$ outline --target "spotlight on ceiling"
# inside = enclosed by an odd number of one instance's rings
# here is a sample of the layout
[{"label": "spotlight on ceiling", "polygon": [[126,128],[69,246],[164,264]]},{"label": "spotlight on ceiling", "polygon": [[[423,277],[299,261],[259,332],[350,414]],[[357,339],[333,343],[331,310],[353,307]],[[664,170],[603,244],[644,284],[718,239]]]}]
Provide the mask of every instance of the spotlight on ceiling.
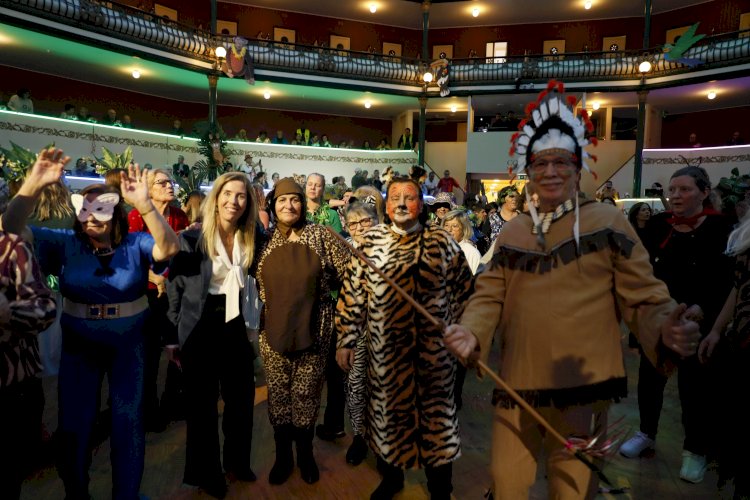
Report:
[{"label": "spotlight on ceiling", "polygon": [[426,83],[428,83],[432,82],[433,78],[433,76],[432,72],[428,71],[426,71],[423,75],[423,81]]},{"label": "spotlight on ceiling", "polygon": [[131,74],[134,79],[139,79],[141,75],[140,71],[137,69],[133,69],[135,70],[132,70]]},{"label": "spotlight on ceiling", "polygon": [[586,0],[584,4],[584,8],[587,10],[591,9],[592,5],[592,0]]},{"label": "spotlight on ceiling", "polygon": [[215,50],[215,54],[217,58],[223,59],[226,57],[227,53],[226,49],[222,46],[218,46]]},{"label": "spotlight on ceiling", "polygon": [[457,110],[457,106],[455,105],[451,105],[450,109],[452,113],[455,113]]},{"label": "spotlight on ceiling", "polygon": [[708,92],[707,97],[710,101],[711,100],[715,99],[717,95],[715,91],[714,92],[713,90]]},{"label": "spotlight on ceiling", "polygon": [[645,60],[639,64],[638,68],[639,72],[643,74],[647,73],[652,70],[652,65],[649,61]]},{"label": "spotlight on ceiling", "polygon": [[369,7],[370,12],[372,13],[376,13],[377,11],[377,6],[375,3],[371,3]]},{"label": "spotlight on ceiling", "polygon": [[372,104],[370,100],[366,100],[364,103],[364,106],[366,109],[370,109]]},{"label": "spotlight on ceiling", "polygon": [[594,111],[599,110],[601,105],[600,102],[596,101],[592,103],[592,108]]},{"label": "spotlight on ceiling", "polygon": [[266,90],[263,95],[264,99],[269,100],[271,97],[271,92],[267,90]]},{"label": "spotlight on ceiling", "polygon": [[477,7],[476,7],[472,9],[472,16],[476,18],[477,17],[478,17],[480,13],[480,9]]}]

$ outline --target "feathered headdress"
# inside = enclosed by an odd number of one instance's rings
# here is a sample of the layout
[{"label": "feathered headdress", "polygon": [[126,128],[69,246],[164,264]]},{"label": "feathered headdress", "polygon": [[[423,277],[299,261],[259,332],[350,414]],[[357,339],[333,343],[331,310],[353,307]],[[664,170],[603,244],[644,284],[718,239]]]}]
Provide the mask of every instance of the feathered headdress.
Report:
[{"label": "feathered headdress", "polygon": [[577,99],[572,95],[565,96],[563,83],[551,80],[535,101],[528,104],[525,109],[526,117],[518,124],[518,130],[511,139],[510,157],[517,156],[517,162],[509,167],[509,172],[514,176],[525,171],[526,166],[532,163],[535,155],[557,151],[565,151],[573,154],[577,164],[597,177],[587,164],[587,160],[596,161],[596,157],[582,150],[590,144],[597,144],[596,138],[587,136],[593,131],[594,127],[585,109],[581,110],[580,116],[576,116],[574,109]]},{"label": "feathered headdress", "polygon": [[[564,83],[551,80],[535,101],[528,104],[525,109],[526,117],[518,124],[518,131],[511,138],[510,157],[516,156],[517,160],[509,166],[509,173],[513,176],[525,172],[527,165],[532,163],[537,155],[552,154],[559,152],[569,153],[576,164],[596,177],[596,173],[590,169],[587,160],[595,161],[598,159],[583,149],[590,144],[597,145],[597,138],[589,135],[595,130],[584,105],[579,116],[575,114],[576,97],[572,95],[565,96]],[[539,215],[527,190],[526,195],[530,213],[540,246],[544,247],[544,235],[554,217],[554,213],[546,214],[544,222]],[[580,239],[579,209],[578,196],[574,196],[573,207],[575,214],[575,220],[573,228],[574,238],[578,247]]]}]

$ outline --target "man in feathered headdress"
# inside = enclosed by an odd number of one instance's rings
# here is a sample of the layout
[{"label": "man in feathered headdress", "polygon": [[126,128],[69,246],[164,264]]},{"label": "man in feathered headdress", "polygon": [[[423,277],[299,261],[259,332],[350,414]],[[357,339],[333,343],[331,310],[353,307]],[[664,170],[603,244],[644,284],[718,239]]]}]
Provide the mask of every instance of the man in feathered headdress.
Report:
[{"label": "man in feathered headdress", "polygon": [[[513,138],[512,152],[518,157],[516,173],[526,171],[530,190],[539,196],[539,209],[529,203],[530,214],[522,214],[507,222],[496,241],[495,252],[489,266],[477,279],[476,290],[469,300],[459,324],[446,327],[445,345],[463,360],[478,355],[487,360],[494,331],[499,327],[502,337],[500,376],[564,436],[588,439],[606,432],[609,404],[627,395],[627,381],[621,348],[619,322],[622,317],[638,335],[644,351],[654,365],[668,372],[675,357],[695,354],[700,336],[697,323],[691,320],[699,310],[674,303],[664,283],[654,278],[647,252],[622,212],[610,205],[579,200],[578,191],[581,170],[587,167],[590,123],[584,110],[579,117],[574,113],[575,97],[565,98],[563,84],[553,81],[531,106]],[[544,446],[551,498],[593,498],[597,490],[596,476],[560,443],[551,439],[505,391],[496,390],[493,399],[496,406],[493,427],[492,467],[495,499],[526,499],[535,480],[537,464]]]}]

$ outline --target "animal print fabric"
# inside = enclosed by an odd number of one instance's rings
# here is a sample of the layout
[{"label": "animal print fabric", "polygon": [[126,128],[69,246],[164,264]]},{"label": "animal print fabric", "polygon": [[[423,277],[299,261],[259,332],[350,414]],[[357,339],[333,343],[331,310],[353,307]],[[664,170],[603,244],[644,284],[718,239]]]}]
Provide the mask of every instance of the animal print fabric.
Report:
[{"label": "animal print fabric", "polygon": [[[303,228],[298,241],[290,242],[276,229],[260,254],[256,275],[261,299],[264,303],[263,316],[276,314],[293,315],[295,311],[285,309],[284,304],[269,303],[266,299],[266,278],[272,275],[272,270],[263,271],[265,263],[271,253],[286,245],[307,245],[320,257],[322,270],[317,287],[320,300],[320,310],[317,315],[316,324],[310,327],[316,331],[316,340],[310,348],[300,353],[284,354],[274,351],[269,344],[266,330],[261,328],[260,350],[268,382],[268,410],[270,422],[274,426],[290,424],[300,427],[310,427],[316,422],[318,413],[327,357],[333,329],[334,304],[330,293],[338,290],[351,254],[324,226],[309,223]],[[294,266],[295,262],[289,262],[288,266]]]},{"label": "animal print fabric", "polygon": [[19,382],[40,372],[42,368],[36,335],[45,329],[55,320],[56,306],[52,293],[46,286],[39,266],[28,244],[15,235],[0,231],[0,291],[5,297],[4,304],[0,308],[0,389]]},{"label": "animal print fabric", "polygon": [[[436,467],[450,463],[460,456],[459,428],[454,400],[455,359],[444,346],[442,331],[417,312],[381,277],[354,256],[349,264],[337,308],[336,322],[339,347],[354,347],[359,336],[366,333],[369,357],[367,375],[371,392],[368,402],[365,434],[373,451],[389,464],[401,468]],[[463,253],[447,232],[438,227],[427,227],[406,235],[400,235],[387,226],[381,225],[369,230],[359,248],[373,263],[427,309],[433,315],[448,324],[456,322],[472,289],[473,277]]]}]

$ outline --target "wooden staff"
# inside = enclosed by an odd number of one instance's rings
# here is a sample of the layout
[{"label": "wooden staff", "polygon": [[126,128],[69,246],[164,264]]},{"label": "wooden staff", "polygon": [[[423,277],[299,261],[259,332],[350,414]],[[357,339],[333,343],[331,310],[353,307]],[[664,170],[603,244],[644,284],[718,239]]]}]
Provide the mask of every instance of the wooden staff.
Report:
[{"label": "wooden staff", "polygon": [[[481,370],[490,376],[496,384],[508,393],[515,402],[525,410],[557,440],[568,450],[591,470],[603,481],[610,486],[615,486],[597,466],[586,458],[582,450],[578,448],[563,436],[537,411],[527,402],[494,371],[482,361],[478,359],[469,359],[470,364],[475,362]],[[355,255],[399,293],[407,302],[434,325],[444,330],[446,326],[442,320],[434,316],[413,298],[390,277],[381,270],[360,250],[352,245],[342,236],[329,226],[326,228],[333,234]]]}]

